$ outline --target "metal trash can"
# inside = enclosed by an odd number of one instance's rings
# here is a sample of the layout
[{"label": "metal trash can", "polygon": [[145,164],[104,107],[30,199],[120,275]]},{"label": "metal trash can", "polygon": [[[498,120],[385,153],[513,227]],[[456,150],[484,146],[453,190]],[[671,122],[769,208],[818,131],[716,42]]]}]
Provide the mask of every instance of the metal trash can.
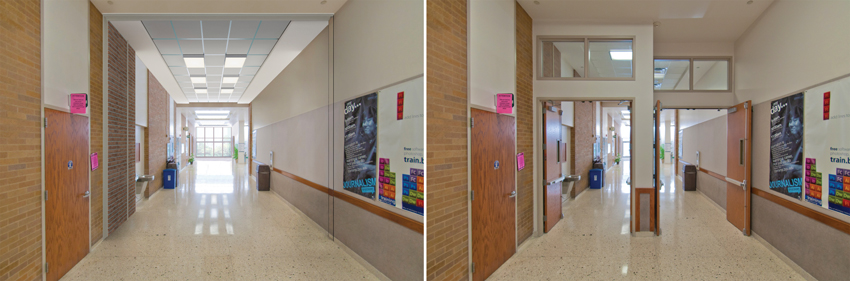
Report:
[{"label": "metal trash can", "polygon": [[697,185],[697,169],[695,165],[684,165],[683,169],[683,173],[684,191],[696,191]]},{"label": "metal trash can", "polygon": [[270,191],[270,165],[257,165],[257,187],[258,191]]}]

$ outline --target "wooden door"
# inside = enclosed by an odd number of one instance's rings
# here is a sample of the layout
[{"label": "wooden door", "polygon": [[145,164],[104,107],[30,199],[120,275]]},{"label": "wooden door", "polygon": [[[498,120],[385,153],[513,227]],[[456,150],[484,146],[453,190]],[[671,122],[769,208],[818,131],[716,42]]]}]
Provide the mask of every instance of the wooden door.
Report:
[{"label": "wooden door", "polygon": [[471,151],[472,211],[472,257],[475,268],[473,272],[473,280],[483,280],[487,278],[516,252],[515,203],[515,195],[516,158],[515,151],[516,129],[514,117],[480,110],[472,109],[473,125],[471,129]]},{"label": "wooden door", "polygon": [[661,234],[659,219],[660,219],[659,209],[660,201],[659,192],[662,185],[660,173],[662,168],[661,151],[661,134],[662,130],[661,121],[661,111],[662,109],[660,101],[656,101],[654,109],[654,123],[655,121],[654,132],[655,136],[654,141],[654,146],[655,160],[653,165],[654,189],[654,203],[652,207],[654,211],[654,217],[650,221],[650,231],[654,231],[657,236]]},{"label": "wooden door", "polygon": [[727,118],[727,173],[726,177],[727,185],[727,220],[746,235],[750,235],[750,209],[751,159],[750,155],[751,147],[751,130],[752,126],[751,101],[747,101],[728,109]]},{"label": "wooden door", "polygon": [[45,109],[46,122],[44,144],[45,142],[45,190],[47,191],[45,205],[45,229],[46,261],[48,265],[47,280],[58,280],[89,253],[89,200],[88,196],[90,164],[88,144],[89,134],[89,121],[87,117],[49,109]]},{"label": "wooden door", "polygon": [[563,178],[561,166],[562,147],[561,142],[561,110],[552,104],[543,102],[543,134],[544,160],[543,158],[544,173],[543,177],[545,181],[543,184],[544,192],[544,216],[543,220],[544,232],[548,233],[560,220],[562,212],[561,207],[561,182]]}]

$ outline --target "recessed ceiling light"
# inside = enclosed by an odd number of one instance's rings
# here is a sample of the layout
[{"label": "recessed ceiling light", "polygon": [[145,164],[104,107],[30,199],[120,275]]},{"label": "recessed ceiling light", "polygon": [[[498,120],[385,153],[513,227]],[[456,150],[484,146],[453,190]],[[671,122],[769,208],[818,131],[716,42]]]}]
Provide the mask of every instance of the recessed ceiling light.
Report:
[{"label": "recessed ceiling light", "polygon": [[202,83],[206,83],[207,81],[205,76],[198,76],[196,77],[190,77],[192,83],[197,83],[201,84]]},{"label": "recessed ceiling light", "polygon": [[204,60],[204,56],[202,55],[184,55],[183,59],[188,69],[189,68],[203,68],[205,67]]},{"label": "recessed ceiling light", "polygon": [[610,55],[612,60],[632,60],[632,51],[630,50],[610,50]]},{"label": "recessed ceiling light", "polygon": [[231,112],[227,110],[198,110],[194,112],[197,114],[228,114]]},{"label": "recessed ceiling light", "polygon": [[227,115],[199,115],[198,114],[197,119],[225,119],[229,116]]},{"label": "recessed ceiling light", "polygon": [[243,67],[244,64],[247,58],[247,55],[227,55],[225,58],[225,63],[224,67],[227,68],[238,68]]},{"label": "recessed ceiling light", "polygon": [[195,91],[196,94],[206,94],[208,93],[207,88],[196,88]]},{"label": "recessed ceiling light", "polygon": [[221,90],[221,94],[231,94],[233,93],[233,89],[232,88],[230,89],[222,88]]},{"label": "recessed ceiling light", "polygon": [[238,82],[239,77],[237,76],[227,76],[223,77],[222,83],[229,84],[234,84]]}]

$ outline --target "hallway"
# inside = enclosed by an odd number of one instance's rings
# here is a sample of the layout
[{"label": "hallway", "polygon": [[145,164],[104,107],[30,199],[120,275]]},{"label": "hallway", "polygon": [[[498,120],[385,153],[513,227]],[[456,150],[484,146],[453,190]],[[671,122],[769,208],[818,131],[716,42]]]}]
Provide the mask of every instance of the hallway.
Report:
[{"label": "hallway", "polygon": [[491,276],[490,280],[711,280],[804,280],[801,276],[783,262],[754,238],[744,236],[726,221],[724,213],[704,196],[695,192],[684,192],[672,174],[672,164],[665,164],[662,169],[665,186],[661,191],[661,223],[662,235],[658,237],[632,237],[629,233],[629,195],[630,189],[621,175],[630,162],[623,163],[608,170],[604,188],[600,190],[589,189],[563,206],[564,219],[550,232],[538,238],[532,238],[509,260]]},{"label": "hallway", "polygon": [[374,275],[356,261],[311,221],[301,216],[288,204],[271,192],[257,192],[255,181],[250,179],[247,164],[234,164],[232,159],[200,159],[180,172],[178,189],[162,189],[139,205],[135,214],[115,232],[94,248],[91,253],[67,274],[62,280],[331,280],[374,280]]}]

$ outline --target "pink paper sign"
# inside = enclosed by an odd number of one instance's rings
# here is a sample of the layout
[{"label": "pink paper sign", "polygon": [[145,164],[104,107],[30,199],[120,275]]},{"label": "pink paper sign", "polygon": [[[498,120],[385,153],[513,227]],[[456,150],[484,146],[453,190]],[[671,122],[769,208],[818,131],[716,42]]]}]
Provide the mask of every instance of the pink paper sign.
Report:
[{"label": "pink paper sign", "polygon": [[496,94],[496,101],[497,113],[502,114],[511,114],[513,109],[514,101],[513,94],[507,93]]},{"label": "pink paper sign", "polygon": [[523,153],[519,153],[518,155],[517,153],[517,167],[518,171],[522,170],[524,167],[525,166],[524,155]]},{"label": "pink paper sign", "polygon": [[98,154],[96,153],[92,153],[91,156],[91,170],[93,171],[97,169],[99,165],[98,160]]},{"label": "pink paper sign", "polygon": [[74,113],[85,114],[87,106],[87,94],[81,93],[75,94],[70,94],[70,103],[69,101],[70,109],[70,113]]}]

